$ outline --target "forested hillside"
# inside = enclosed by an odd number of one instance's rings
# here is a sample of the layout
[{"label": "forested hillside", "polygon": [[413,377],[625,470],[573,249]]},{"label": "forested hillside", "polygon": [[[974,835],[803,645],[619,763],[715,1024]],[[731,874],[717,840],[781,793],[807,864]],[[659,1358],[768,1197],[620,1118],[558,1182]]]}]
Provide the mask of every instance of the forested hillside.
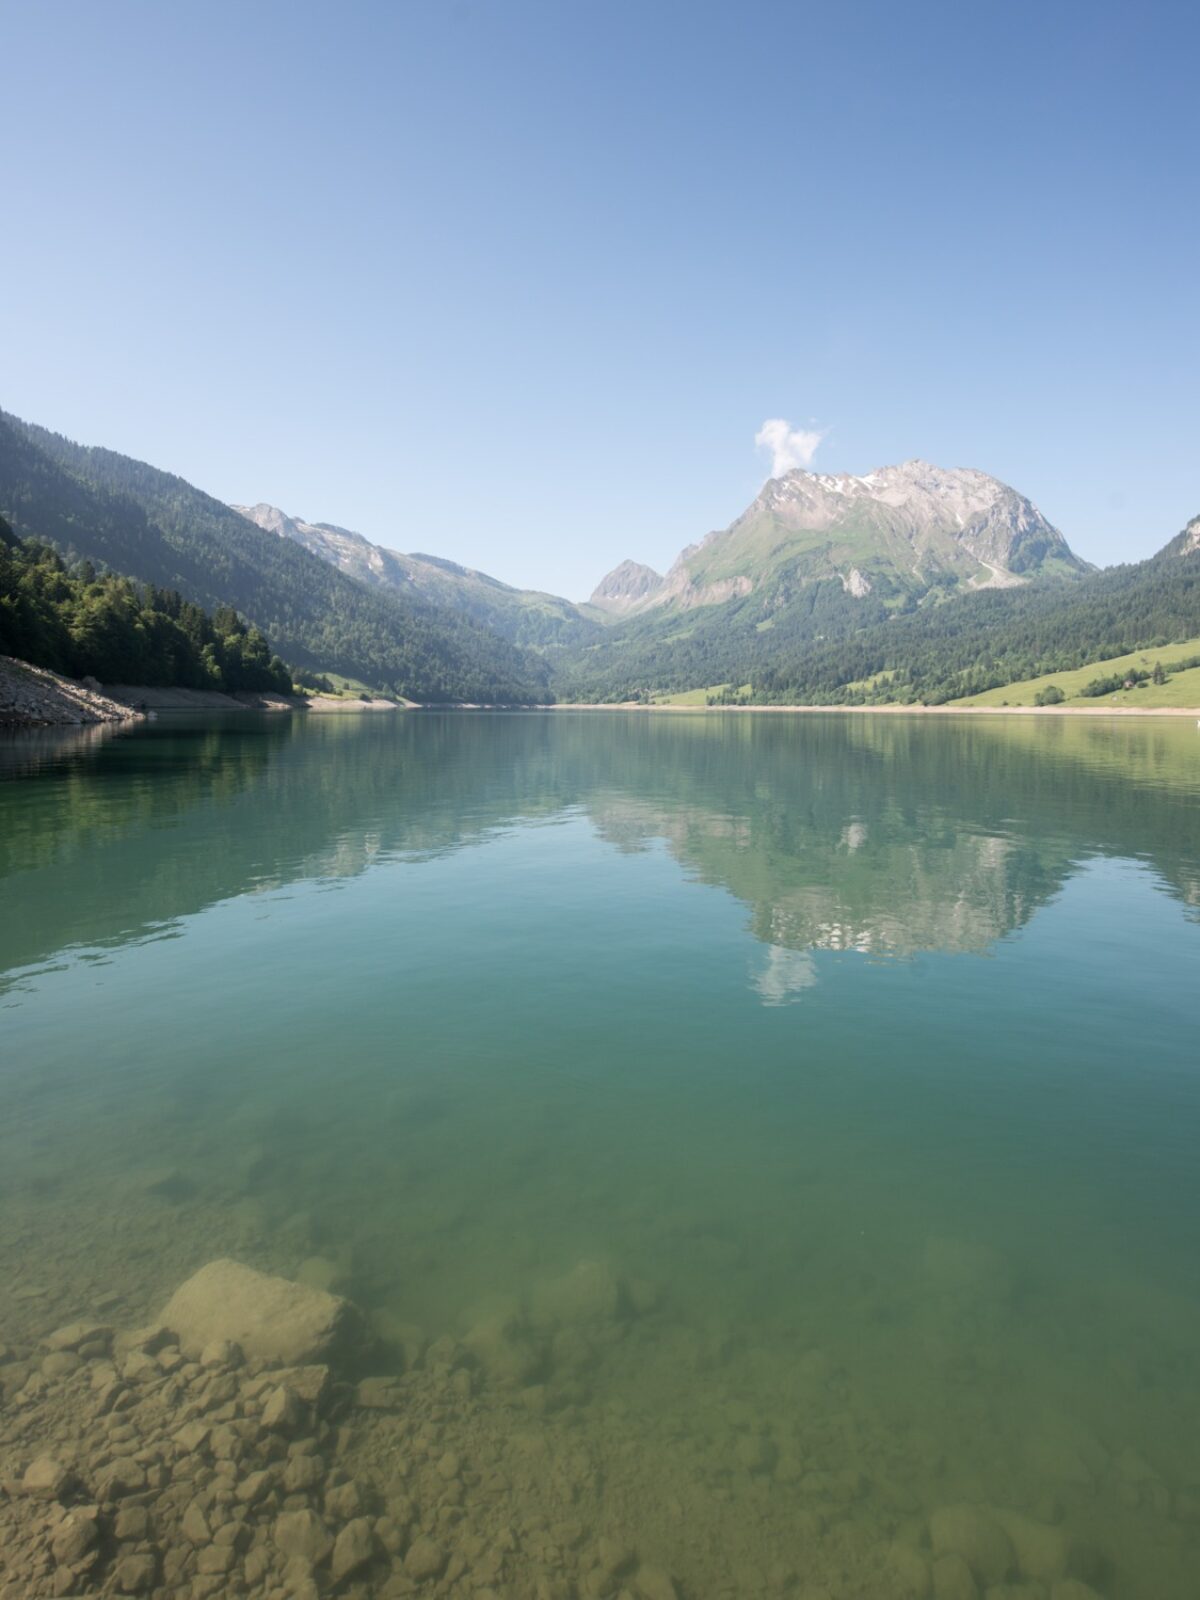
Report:
[{"label": "forested hillside", "polygon": [[126,578],[100,574],[86,561],[71,567],[48,545],[19,540],[0,518],[0,653],[76,678],[91,676],[104,682],[214,690],[291,693],[291,674],[259,630],[244,623],[230,607],[219,608],[212,617],[173,591],[139,587]]},{"label": "forested hillside", "polygon": [[897,601],[888,591],[859,598],[848,593],[838,579],[793,584],[787,574],[771,580],[753,594],[706,607],[667,615],[657,610],[618,621],[595,640],[556,664],[556,686],[566,698],[598,702],[626,700],[650,693],[669,693],[723,682],[746,683],[752,673],[812,646],[814,640],[839,638],[890,616],[888,603],[915,607],[916,600]]},{"label": "forested hillside", "polygon": [[734,681],[752,684],[751,699],[764,703],[851,704],[896,702],[939,704],[1016,682],[1195,637],[1200,631],[1200,552],[1194,536],[1198,521],[1152,559],[1099,572],[1068,590],[1005,590],[973,594],[945,605],[873,625],[848,636],[780,654]]},{"label": "forested hillside", "polygon": [[176,476],[107,450],[82,446],[0,412],[0,510],[20,536],[49,540],[64,554],[85,558],[144,583],[175,590],[202,607],[231,606],[268,634],[278,649],[296,666],[332,670],[421,701],[532,701],[547,697],[547,669],[538,659],[456,612],[368,588],[288,540],[257,528],[229,507]]}]

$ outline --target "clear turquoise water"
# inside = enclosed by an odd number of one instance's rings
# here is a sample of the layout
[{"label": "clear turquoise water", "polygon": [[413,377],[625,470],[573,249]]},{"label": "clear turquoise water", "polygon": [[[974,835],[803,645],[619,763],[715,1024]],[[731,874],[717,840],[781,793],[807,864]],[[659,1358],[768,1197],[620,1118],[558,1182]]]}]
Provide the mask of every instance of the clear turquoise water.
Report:
[{"label": "clear turquoise water", "polygon": [[[881,1528],[961,1498],[1039,1509],[1103,1549],[1103,1594],[1171,1600],[1200,1593],[1200,733],[1190,722],[566,713],[159,721],[118,733],[12,736],[0,743],[0,1322],[52,1321],[110,1290],[149,1308],[202,1261],[225,1252],[282,1272],[325,1271],[403,1344],[468,1330],[587,1259],[620,1276],[640,1308],[634,1335],[539,1375],[573,1389],[584,1431],[626,1416],[644,1453],[687,1439],[699,1473],[726,1472],[743,1434],[768,1435],[775,1510],[811,1503],[811,1472],[862,1474],[855,1495]],[[732,1516],[762,1489],[760,1468],[727,1482]],[[813,1444],[813,1388],[846,1424]]]}]

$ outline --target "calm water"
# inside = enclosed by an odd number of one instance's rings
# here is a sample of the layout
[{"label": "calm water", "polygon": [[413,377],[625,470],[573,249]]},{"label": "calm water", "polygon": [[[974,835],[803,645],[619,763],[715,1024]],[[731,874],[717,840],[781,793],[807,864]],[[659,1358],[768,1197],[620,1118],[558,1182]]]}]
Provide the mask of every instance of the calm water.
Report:
[{"label": "calm water", "polygon": [[851,1499],[882,1532],[957,1499],[1028,1507],[1102,1548],[1105,1596],[1173,1600],[1200,1593],[1200,731],[1183,722],[560,713],[200,720],[0,741],[0,1324],[55,1323],[110,1291],[150,1308],[195,1267],[218,1253],[331,1281],[359,1300],[400,1350],[532,1304],[582,1259],[619,1276],[638,1314],[627,1335],[579,1353],[558,1346],[537,1379],[569,1386],[582,1431],[622,1426],[645,1459],[680,1449],[740,1527],[753,1506],[761,1557],[795,1507]]}]

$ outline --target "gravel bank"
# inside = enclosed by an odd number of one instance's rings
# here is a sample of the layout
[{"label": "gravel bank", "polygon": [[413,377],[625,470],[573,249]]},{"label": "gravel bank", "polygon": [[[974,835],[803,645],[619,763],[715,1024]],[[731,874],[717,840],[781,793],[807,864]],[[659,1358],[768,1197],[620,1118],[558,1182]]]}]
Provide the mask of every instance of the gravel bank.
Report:
[{"label": "gravel bank", "polygon": [[0,656],[0,727],[37,727],[90,724],[135,720],[141,715],[138,711],[102,693],[97,686],[71,680],[45,669],[33,667],[7,656]]}]

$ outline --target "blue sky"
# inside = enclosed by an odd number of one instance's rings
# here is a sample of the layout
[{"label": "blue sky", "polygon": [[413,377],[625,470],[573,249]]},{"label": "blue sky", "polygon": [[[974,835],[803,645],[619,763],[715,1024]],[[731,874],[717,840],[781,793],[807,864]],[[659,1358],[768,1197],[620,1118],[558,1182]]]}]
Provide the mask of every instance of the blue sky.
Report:
[{"label": "blue sky", "polygon": [[1200,126],[1194,95],[1200,12],[1186,4],[716,4],[613,0],[434,0],[333,4],[53,0],[0,6],[6,156],[0,282],[0,406],[77,438],[147,458],[230,500],[269,500],[310,519],[339,522],[393,547],[444,554],[517,583],[580,596],[625,555],[665,567],[683,544],[729,522],[757,491],[770,462],[754,438],[768,417],[823,434],[814,467],[855,472],[913,456],[989,470],[1029,494],[1083,555],[1102,563],[1151,553],[1200,509]]}]

